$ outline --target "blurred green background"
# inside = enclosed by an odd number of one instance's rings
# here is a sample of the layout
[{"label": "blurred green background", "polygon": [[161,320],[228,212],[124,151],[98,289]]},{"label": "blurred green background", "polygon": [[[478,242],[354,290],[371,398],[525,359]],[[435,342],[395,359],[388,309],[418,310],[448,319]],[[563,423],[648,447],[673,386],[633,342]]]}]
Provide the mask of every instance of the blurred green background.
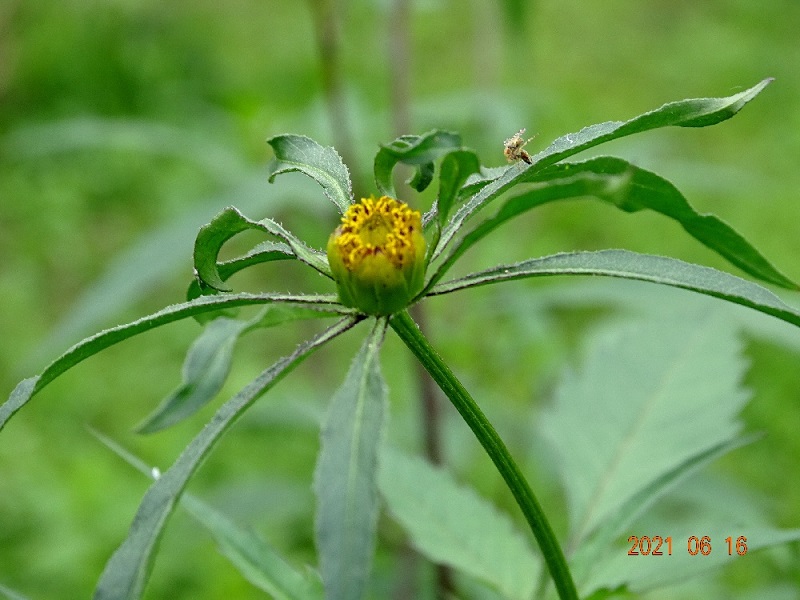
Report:
[{"label": "blurred green background", "polygon": [[[191,273],[191,246],[196,229],[227,203],[254,217],[273,216],[319,247],[337,221],[334,211],[315,186],[294,175],[266,182],[267,137],[284,132],[303,133],[328,146],[342,133],[330,124],[315,26],[319,2],[244,1],[4,0],[0,13],[0,397],[85,335],[181,300]],[[792,279],[799,280],[800,160],[800,4],[794,0],[610,0],[600,3],[421,0],[411,3],[409,24],[410,134],[437,127],[458,130],[489,166],[503,165],[502,141],[523,126],[536,137],[529,147],[542,149],[555,137],[604,120],[626,119],[676,98],[731,95],[769,76],[777,80],[734,120],[703,130],[669,129],[615,142],[605,149],[671,179],[698,210],[713,212],[734,226]],[[0,436],[0,582],[35,598],[87,598],[106,559],[123,537],[147,483],[87,433],[87,423],[116,439],[164,469],[211,414],[212,407],[174,429],[143,439],[130,431],[178,382],[183,353],[200,328],[187,321],[103,352],[55,383],[10,423]],[[566,360],[574,362],[584,334],[616,307],[612,296],[595,307],[563,298],[603,296],[599,283],[562,282],[504,285],[429,302],[431,337],[520,455],[537,447],[514,414],[545,402]],[[294,561],[313,563],[311,474],[317,446],[317,421],[331,390],[339,384],[359,336],[354,334],[325,349],[280,385],[241,421],[203,468],[191,489],[255,527]],[[751,403],[743,415],[749,431],[765,431],[764,439],[714,468],[761,498],[774,525],[800,527],[800,381],[797,332],[793,341],[749,337]],[[466,257],[462,271],[562,250],[616,247],[662,254],[733,270],[678,229],[652,215],[624,215],[584,200],[543,209],[512,224]],[[345,123],[353,142],[349,160],[360,194],[370,194],[371,157],[396,134],[390,41],[401,32],[393,0],[338,2]],[[170,525],[155,567],[149,598],[261,598],[219,555],[209,537],[180,513]],[[785,590],[800,590],[800,554],[796,547],[752,557],[685,590],[681,598],[757,589],[765,581],[779,581]],[[390,340],[382,363],[393,392],[391,437],[409,448],[419,443],[418,414],[408,354]],[[446,451],[454,469],[518,517],[500,482],[454,415],[448,413]],[[226,391],[229,395],[318,325],[300,324],[247,338]],[[320,278],[280,264],[238,280],[243,286],[281,291],[330,290]],[[378,556],[375,589],[393,589],[405,563],[392,552]],[[561,501],[551,470],[532,461],[528,470],[551,510]],[[680,303],[687,295],[648,294],[650,303]],[[387,525],[383,538],[396,543],[397,532]]]}]

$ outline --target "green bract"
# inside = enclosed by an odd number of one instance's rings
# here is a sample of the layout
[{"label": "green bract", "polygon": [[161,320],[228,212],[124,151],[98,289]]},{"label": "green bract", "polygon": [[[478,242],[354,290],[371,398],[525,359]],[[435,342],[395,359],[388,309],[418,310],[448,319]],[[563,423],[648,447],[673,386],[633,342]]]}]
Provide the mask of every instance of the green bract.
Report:
[{"label": "green bract", "polygon": [[[547,569],[561,599],[578,600],[573,571],[580,575],[580,596],[602,598],[607,590],[632,590],[630,570],[596,576],[594,559],[607,553],[630,513],[654,503],[681,476],[738,445],[728,436],[716,438],[714,447],[684,445],[684,454],[655,466],[649,479],[620,477],[626,496],[616,494],[575,533],[574,543],[592,541],[568,561],[524,475],[486,416],[404,309],[426,297],[514,279],[559,275],[596,275],[645,281],[694,291],[749,307],[800,327],[800,312],[760,285],[721,271],[668,258],[618,250],[561,253],[493,267],[450,280],[442,280],[464,252],[511,218],[556,200],[592,197],[626,212],[650,210],[676,221],[691,236],[755,279],[788,289],[798,289],[735,230],[713,215],[699,214],[671,183],[622,159],[599,156],[583,162],[568,162],[569,157],[606,141],[664,126],[698,127],[716,124],[733,116],[770,83],[768,79],[732,97],[680,100],[626,121],[604,122],[554,140],[550,146],[520,163],[500,168],[484,168],[473,151],[463,147],[459,134],[441,131],[402,136],[379,149],[374,162],[376,186],[383,196],[354,203],[348,171],[335,150],[302,136],[286,134],[268,140],[275,153],[269,177],[296,170],[314,179],[343,216],[325,251],[312,248],[272,219],[251,220],[231,206],[199,231],[194,248],[195,277],[186,300],[134,322],[103,331],[73,346],[38,375],[20,382],[0,409],[0,428],[53,379],[93,354],[149,329],[190,317],[209,325],[187,354],[182,385],[144,422],[143,433],[171,426],[197,411],[222,390],[237,341],[254,330],[297,319],[334,318],[335,322],[262,371],[256,379],[219,407],[211,422],[196,435],[173,465],[154,481],[142,501],[127,538],[110,559],[98,583],[95,599],[136,600],[142,597],[163,529],[194,473],[232,423],[261,396],[320,347],[366,319],[370,329],[325,417],[314,483],[317,499],[315,535],[323,593],[315,572],[295,570],[256,538],[192,502],[237,567],[266,591],[289,598],[363,598],[368,584],[380,506],[378,469],[388,396],[380,368],[379,351],[389,327],[396,333],[448,397],[486,451],[512,493],[541,550],[540,560],[524,550],[526,542],[475,498],[416,462],[391,457],[385,464],[405,477],[382,474],[384,500],[404,524],[431,503],[421,495],[409,502],[406,482],[428,481],[425,487],[460,499],[452,503],[473,516],[431,510],[432,527],[409,527],[415,546],[439,563],[454,565],[500,591],[523,598],[547,588],[537,576]],[[258,263],[294,259],[333,279],[339,294],[318,295],[234,292],[226,281],[235,273]],[[400,162],[416,169],[410,183],[417,192],[426,189],[438,174],[437,200],[424,217],[393,198],[393,168]],[[275,238],[230,261],[219,261],[220,248],[230,239],[245,230],[256,230]],[[512,548],[515,559],[473,560],[469,548],[486,549],[476,537],[484,526],[491,529],[492,545]],[[549,420],[569,433],[573,404],[563,399]],[[467,225],[483,208],[511,191],[495,214],[472,226]],[[758,541],[762,546],[800,538],[800,530],[767,534]],[[260,304],[262,311],[248,320],[237,319],[235,308]],[[446,531],[476,520],[484,520],[471,530],[463,525],[464,544]],[[580,446],[581,456],[570,466],[576,474],[594,448]],[[675,414],[667,403],[658,417],[659,432]],[[573,493],[570,508],[586,506],[588,499]],[[696,397],[677,386],[674,397],[695,401]],[[628,399],[616,395],[615,407],[627,411]],[[596,361],[613,363],[599,348]],[[682,349],[683,338],[678,334],[671,347]],[[556,440],[570,445],[566,432]],[[511,566],[505,576],[496,565]],[[436,537],[444,526],[446,541]],[[722,347],[731,346],[720,333]],[[721,421],[712,413],[709,424]]]},{"label": "green bract", "polygon": [[421,215],[403,203],[385,196],[378,199],[368,198],[350,206],[343,216],[341,224],[330,237],[327,246],[328,261],[337,286],[341,302],[346,306],[353,307],[371,315],[389,315],[405,308],[423,287],[426,243],[422,231]]}]

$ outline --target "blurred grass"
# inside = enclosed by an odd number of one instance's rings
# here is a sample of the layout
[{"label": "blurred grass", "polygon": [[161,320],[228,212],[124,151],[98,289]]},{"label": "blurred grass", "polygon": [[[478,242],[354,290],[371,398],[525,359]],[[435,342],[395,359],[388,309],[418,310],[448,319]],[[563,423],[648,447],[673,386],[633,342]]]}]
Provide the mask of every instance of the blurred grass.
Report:
[{"label": "blurred grass", "polygon": [[[159,278],[142,281],[138,300],[75,331],[53,351],[47,340],[114,258],[165,225],[201,223],[215,208],[248,196],[250,216],[274,216],[321,246],[336,218],[317,190],[286,178],[251,194],[233,190],[245,178],[264,172],[267,136],[293,130],[330,145],[334,136],[325,118],[311,19],[305,3],[235,1],[231,3],[198,2],[10,0],[0,5],[0,337],[0,396],[78,337],[181,299],[190,274],[191,226],[182,228],[181,257]],[[799,4],[793,0],[711,0],[706,2],[613,0],[587,5],[538,0],[518,28],[505,28],[500,5],[432,0],[416,3],[412,21],[412,111],[415,133],[436,127],[458,129],[489,165],[502,165],[501,141],[522,126],[537,136],[530,146],[541,149],[554,137],[598,121],[628,118],[672,99],[730,94],[770,75],[777,80],[734,120],[709,129],[658,131],[603,148],[672,179],[698,209],[712,211],[733,225],[791,277],[800,280],[800,237],[793,232],[800,220],[800,139]],[[88,422],[164,468],[211,412],[154,438],[136,438],[129,431],[178,381],[183,352],[199,329],[187,322],[134,340],[89,361],[34,401],[0,435],[0,582],[37,598],[87,596],[107,557],[122,538],[146,485],[84,432]],[[246,517],[295,560],[312,562],[310,477],[317,445],[315,417],[342,376],[359,336],[349,336],[302,367],[240,423],[201,472],[195,487],[224,506],[249,506]],[[583,331],[608,311],[543,306],[526,315],[543,284],[470,292],[458,300],[430,301],[432,338],[520,453],[532,443],[515,416],[542,401],[564,360],[573,359]],[[750,430],[764,430],[767,437],[716,468],[770,499],[769,512],[779,526],[798,527],[800,444],[796,352],[761,339],[749,346],[755,398],[744,414]],[[584,200],[544,209],[514,223],[468,255],[463,270],[565,249],[615,247],[665,254],[726,268],[723,262],[653,215],[622,215]],[[390,138],[387,3],[350,2],[343,13],[343,62],[361,171],[368,171],[377,144]],[[256,597],[188,520],[179,518],[169,527],[149,598]],[[417,415],[404,351],[390,342],[383,364],[393,390],[392,437],[414,446]],[[248,339],[237,352],[240,361],[226,391],[230,393],[307,333],[302,324]],[[457,422],[447,426],[448,454],[455,467],[516,514],[496,475]],[[765,574],[800,586],[799,562],[753,558],[739,568],[738,585],[757,589]],[[114,145],[107,129],[91,130],[87,124],[98,120],[139,130],[166,128],[161,148]],[[316,276],[268,268],[244,283],[276,290],[319,288]],[[64,124],[78,126],[77,145],[65,144]],[[533,464],[534,481],[552,482],[545,466]],[[392,573],[380,572],[375,581],[396,586]],[[484,340],[487,318],[496,337]],[[380,566],[393,569],[393,558],[381,557]],[[557,507],[558,491],[552,491],[547,505]],[[283,519],[287,506],[301,507]],[[504,310],[486,317],[499,302]]]}]

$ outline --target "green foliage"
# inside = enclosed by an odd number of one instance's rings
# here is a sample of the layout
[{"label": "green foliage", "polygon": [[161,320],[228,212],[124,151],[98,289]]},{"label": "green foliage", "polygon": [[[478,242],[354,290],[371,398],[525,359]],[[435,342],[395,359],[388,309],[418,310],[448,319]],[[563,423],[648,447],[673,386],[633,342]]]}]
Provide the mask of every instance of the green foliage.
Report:
[{"label": "green foliage", "polygon": [[[606,590],[643,589],[679,577],[680,569],[635,577],[609,560],[600,572],[593,561],[608,545],[635,513],[663,498],[668,490],[713,459],[743,444],[735,417],[748,398],[739,386],[744,367],[733,330],[714,318],[618,327],[596,339],[579,374],[565,374],[554,404],[542,417],[539,436],[549,441],[559,461],[571,534],[566,553],[518,463],[482,410],[404,309],[374,321],[341,387],[333,394],[324,422],[314,481],[316,499],[315,538],[325,598],[358,599],[367,593],[377,534],[379,481],[390,509],[422,553],[482,580],[510,598],[530,596],[537,583],[533,575],[547,571],[561,599],[578,599],[571,559],[583,590],[601,598]],[[710,267],[622,250],[564,253],[486,269],[449,281],[440,281],[465,250],[514,217],[550,201],[592,195],[627,213],[648,210],[679,222],[690,235],[751,276],[790,289],[798,289],[739,234],[716,217],[696,212],[669,181],[620,159],[603,157],[572,164],[565,159],[596,145],[636,133],[667,126],[701,127],[727,120],[764,89],[768,79],[734,96],[677,101],[627,121],[605,122],[559,138],[528,161],[499,169],[485,169],[457,134],[434,130],[420,136],[405,135],[380,148],[373,162],[378,193],[394,195],[393,170],[400,162],[417,168],[410,187],[422,193],[439,173],[438,197],[425,219],[431,239],[426,288],[411,302],[472,287],[521,278],[581,274],[642,280],[691,290],[746,306],[800,327],[800,313],[761,286]],[[251,329],[333,315],[340,319],[273,364],[224,403],[144,496],[126,538],[107,563],[95,590],[95,599],[137,599],[143,596],[166,524],[198,468],[230,426],[265,393],[308,356],[367,317],[330,295],[233,293],[227,278],[253,265],[280,260],[296,260],[329,277],[327,258],[273,219],[253,220],[229,206],[198,231],[194,251],[196,281],[190,285],[188,300],[128,324],[108,329],[75,345],[37,376],[22,381],[0,408],[0,428],[36,394],[62,373],[105,348],[162,325],[195,316],[207,326],[184,360],[184,383],[148,418],[141,430],[151,432],[176,424],[208,403],[222,388],[228,376],[235,344]],[[388,324],[438,384],[482,446],[507,485],[541,552],[534,556],[507,520],[470,492],[457,487],[444,472],[388,453],[379,479],[378,462],[388,395],[379,366],[379,354]],[[285,597],[317,597],[316,576],[301,574],[257,536],[206,505],[190,499],[187,507],[209,530],[235,566],[260,588]],[[269,177],[296,170],[312,178],[341,213],[353,202],[349,173],[336,151],[301,135],[279,135],[268,140],[275,153]],[[233,260],[219,262],[220,251],[230,239],[252,229],[276,238]],[[468,231],[467,222],[490,203],[519,184],[523,187],[492,217]],[[757,529],[752,549],[798,539],[797,532],[764,528]],[[260,304],[265,309],[250,320],[233,320],[231,309]],[[549,584],[542,578],[537,591],[541,596]]]},{"label": "green foliage", "polygon": [[349,172],[340,157],[332,147],[325,147],[304,136],[288,134],[272,137],[266,141],[273,147],[275,157],[269,166],[269,179],[272,183],[277,175],[295,171],[300,172],[310,177],[320,184],[326,196],[342,214],[353,201]]},{"label": "green foliage", "polygon": [[377,471],[378,451],[384,426],[387,397],[387,389],[379,369],[378,354],[386,331],[386,319],[376,319],[372,329],[355,358],[341,388],[333,395],[321,434],[321,447],[314,479],[314,486],[319,508],[316,515],[315,526],[321,573],[328,598],[339,600],[363,597],[373,556],[378,513],[377,492]]},{"label": "green foliage", "polygon": [[94,600],[109,599],[132,599],[141,597],[152,567],[155,549],[163,533],[164,527],[186,485],[207,454],[236,419],[255,401],[312,352],[353,325],[353,319],[344,319],[298,347],[291,355],[280,360],[265,370],[250,384],[220,407],[211,423],[202,430],[185,449],[174,465],[152,484],[142,501],[127,537],[109,560],[95,590]]},{"label": "green foliage", "polygon": [[432,180],[434,169],[434,161],[448,153],[461,148],[461,135],[451,132],[433,130],[419,136],[413,135],[403,135],[390,143],[383,145],[375,156],[374,165],[375,180],[378,190],[381,194],[396,198],[397,194],[394,187],[393,178],[393,172],[396,165],[400,163],[415,166],[415,174],[409,182],[412,188],[419,192],[425,190]]},{"label": "green foliage", "polygon": [[434,286],[430,291],[431,295],[441,294],[500,281],[551,275],[597,275],[647,281],[687,289],[723,299],[755,309],[795,325],[800,325],[800,311],[789,306],[768,290],[756,284],[714,269],[688,263],[667,257],[640,254],[622,250],[605,250],[592,252],[561,253],[508,265],[500,265]]},{"label": "green foliage", "polygon": [[538,561],[525,540],[507,517],[499,513],[492,504],[476,495],[472,489],[459,486],[445,470],[438,469],[423,460],[406,456],[394,449],[385,448],[381,454],[379,488],[391,514],[405,529],[415,547],[435,563],[449,565],[494,587],[508,599],[530,598],[538,575]]},{"label": "green foliage", "polygon": [[[746,364],[741,354],[740,344],[730,324],[703,313],[697,317],[646,323],[636,322],[604,332],[592,341],[578,373],[567,372],[557,388],[554,405],[540,416],[538,431],[555,449],[568,502],[572,545],[576,548],[605,520],[634,496],[677,467],[718,446],[732,441],[741,428],[735,419],[749,397],[740,387]],[[585,429],[585,423],[593,423],[587,434],[577,439],[571,432]]]},{"label": "green foliage", "polygon": [[196,275],[204,284],[220,291],[230,291],[231,289],[220,276],[217,265],[217,257],[222,246],[235,235],[250,229],[259,230],[278,237],[288,244],[296,258],[318,270],[322,274],[330,276],[330,270],[323,254],[310,248],[279,224],[271,219],[263,219],[257,222],[247,218],[234,208],[230,207],[219,214],[207,225],[202,228],[198,234],[195,244],[194,258]]}]

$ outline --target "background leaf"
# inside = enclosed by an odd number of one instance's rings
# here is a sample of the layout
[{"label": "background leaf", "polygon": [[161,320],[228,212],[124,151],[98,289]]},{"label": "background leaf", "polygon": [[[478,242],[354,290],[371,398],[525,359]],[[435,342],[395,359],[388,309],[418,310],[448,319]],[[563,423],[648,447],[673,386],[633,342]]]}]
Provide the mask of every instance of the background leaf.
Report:
[{"label": "background leaf", "polygon": [[550,444],[558,458],[558,468],[567,495],[572,548],[576,546],[635,494],[687,460],[735,437],[741,428],[736,418],[749,397],[739,384],[747,364],[740,354],[740,343],[730,325],[704,314],[698,318],[645,323],[637,322],[612,328],[593,339],[578,371],[565,373],[557,389],[553,405],[541,414],[539,432]]},{"label": "background leaf", "polygon": [[383,430],[387,400],[387,389],[379,369],[379,352],[387,323],[385,319],[377,319],[353,361],[343,384],[333,396],[322,428],[321,445],[314,477],[314,488],[318,502],[315,523],[316,540],[323,582],[327,600],[357,600],[364,595],[374,551],[378,511],[377,488],[377,456]]},{"label": "background leaf", "polygon": [[349,172],[341,158],[333,147],[324,147],[308,137],[291,134],[285,134],[268,138],[267,143],[274,149],[275,157],[269,164],[269,181],[273,182],[277,175],[295,171],[300,172],[310,177],[322,186],[324,194],[337,208],[342,215],[353,202],[353,197]]},{"label": "background leaf", "polygon": [[[705,472],[693,477],[664,499],[649,515],[637,520],[630,532],[614,541],[595,565],[593,576],[587,583],[586,589],[624,585],[637,594],[660,587],[671,586],[697,576],[709,570],[726,566],[730,573],[746,561],[755,560],[753,554],[759,550],[800,540],[800,529],[779,529],[769,524],[764,512],[766,504],[761,497],[733,482]],[[631,533],[656,531],[657,529],[672,537],[673,556],[665,555],[654,561],[648,561],[646,557],[630,557],[624,544]],[[700,555],[692,556],[688,551],[688,541],[691,536],[710,538],[711,551],[705,556]],[[739,535],[746,538],[747,552],[742,556],[738,555],[735,545]],[[689,590],[707,593],[702,581],[688,581]],[[631,559],[646,558],[635,569],[631,569]],[[791,550],[786,548],[785,561],[791,565]],[[674,595],[682,596],[683,587],[676,587]],[[769,580],[760,581],[760,588],[768,588]],[[725,539],[731,536],[731,555]]]},{"label": "background leaf", "polygon": [[[609,516],[593,535],[580,542],[570,562],[576,580],[580,587],[586,582],[587,578],[610,554],[609,548],[622,537],[627,538],[636,520],[647,511],[660,499],[679,485],[715,460],[736,449],[751,443],[760,436],[750,435],[729,440],[693,456],[644,487],[617,508],[615,512]],[[584,593],[594,591],[586,587]]]},{"label": "background leaf", "polygon": [[687,289],[749,307],[800,327],[800,311],[786,304],[771,292],[759,285],[712,268],[684,262],[673,258],[636,253],[624,250],[603,250],[594,252],[561,253],[508,265],[502,265],[439,284],[432,288],[428,295],[442,294],[486,284],[529,277],[560,275],[597,275],[645,281]]},{"label": "background leaf", "polygon": [[28,598],[17,592],[1,584],[0,585],[0,592],[3,596],[9,600],[28,600]]},{"label": "background leaf", "polygon": [[436,468],[422,459],[406,456],[386,446],[381,454],[380,489],[389,510],[393,516],[406,530],[413,545],[433,562],[448,565],[477,578],[495,587],[507,598],[530,599],[541,565],[526,541],[507,516],[499,513],[493,505],[479,496],[470,488],[459,486],[445,470]]}]

